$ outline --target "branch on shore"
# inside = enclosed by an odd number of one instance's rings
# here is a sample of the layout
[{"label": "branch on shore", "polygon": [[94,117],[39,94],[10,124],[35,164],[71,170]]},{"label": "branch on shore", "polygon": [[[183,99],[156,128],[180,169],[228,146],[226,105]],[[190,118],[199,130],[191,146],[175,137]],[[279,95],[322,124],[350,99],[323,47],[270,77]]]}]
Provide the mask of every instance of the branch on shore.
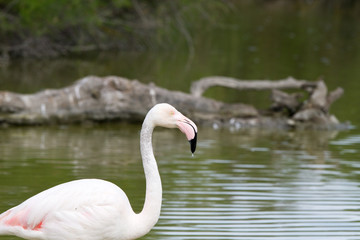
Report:
[{"label": "branch on shore", "polygon": [[203,78],[193,83],[191,87],[191,94],[195,96],[202,96],[205,91],[210,87],[219,86],[237,89],[238,90],[257,90],[280,89],[289,89],[293,88],[298,89],[306,87],[309,88],[316,88],[316,83],[304,80],[297,80],[291,77],[281,80],[276,81],[264,80],[240,80],[232,78],[219,76],[209,77]]},{"label": "branch on shore", "polygon": [[[66,123],[93,121],[141,121],[151,107],[155,104],[161,102],[167,102],[173,105],[200,124],[209,124],[214,126],[251,127],[257,126],[268,127],[298,127],[303,124],[323,127],[335,126],[339,124],[335,117],[329,114],[330,105],[343,94],[343,90],[339,88],[328,94],[327,88],[324,81],[312,82],[290,78],[278,81],[241,81],[234,79],[222,77],[210,77],[194,82],[191,88],[192,94],[169,90],[150,84],[143,84],[136,80],[132,81],[124,78],[112,76],[102,78],[93,76],[88,76],[65,88],[53,90],[46,90],[31,94],[21,94],[4,91],[0,93],[0,121],[3,125],[16,124],[20,125]],[[230,104],[200,96],[210,86],[224,86],[242,90],[255,89],[259,90],[272,89],[272,103],[270,108],[265,114],[250,105],[239,103]],[[305,93],[295,93],[289,94],[279,90],[287,88],[298,89],[309,94],[308,99],[302,100]]]},{"label": "branch on shore", "polygon": [[[330,115],[329,111],[331,104],[341,97],[345,93],[343,89],[339,87],[335,90],[329,93],[326,85],[323,80],[321,80],[314,82],[303,80],[297,80],[291,77],[277,81],[259,80],[239,80],[232,78],[217,76],[203,78],[193,83],[191,87],[191,91],[192,95],[199,97],[210,87],[218,86],[231,88],[244,91],[245,90],[272,90],[271,99],[271,113],[282,112],[282,116],[288,118],[287,125],[294,125],[299,122],[309,124],[329,126],[333,124],[339,124],[339,122],[334,115]],[[278,89],[297,89],[305,91],[289,94]],[[302,100],[306,91],[308,94],[308,99]]]}]

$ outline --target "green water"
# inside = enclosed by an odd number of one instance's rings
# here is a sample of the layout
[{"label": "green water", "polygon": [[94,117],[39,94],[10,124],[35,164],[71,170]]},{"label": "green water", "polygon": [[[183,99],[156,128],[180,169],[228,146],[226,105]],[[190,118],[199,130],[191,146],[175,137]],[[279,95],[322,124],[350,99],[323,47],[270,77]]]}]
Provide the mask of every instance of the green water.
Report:
[{"label": "green water", "polygon": [[[186,138],[178,130],[156,129],[154,137],[154,147],[163,184],[163,205],[160,220],[151,232],[141,239],[201,239],[292,240],[328,239],[347,240],[360,239],[360,129],[359,87],[360,69],[360,43],[359,18],[338,13],[304,11],[296,12],[290,10],[285,13],[269,8],[250,8],[231,13],[214,23],[188,29],[193,36],[191,49],[179,35],[179,40],[171,51],[134,53],[110,52],[76,56],[48,61],[22,60],[12,62],[7,68],[0,68],[0,89],[29,93],[45,88],[56,88],[69,85],[76,79],[89,75],[118,75],[147,82],[153,81],[160,86],[176,90],[188,91],[191,81],[210,75],[222,75],[246,79],[280,79],[291,75],[296,78],[313,80],[322,75],[330,89],[340,86],[345,89],[345,94],[330,110],[342,121],[350,121],[355,128],[345,131],[294,131],[243,129],[237,131],[199,127],[198,150],[192,158]],[[139,134],[140,126],[123,123],[91,125],[28,127],[13,127],[0,129],[0,213],[42,190],[63,182],[81,178],[101,178],[114,182],[126,192],[135,210],[140,212],[146,187],[139,152]],[[228,101],[241,101],[265,108],[268,103],[267,92],[240,92],[217,88],[208,91],[205,95]],[[17,239],[13,237],[0,237],[1,240]]]},{"label": "green water", "polygon": [[[163,183],[163,206],[160,220],[153,230],[144,239],[358,239],[360,235],[360,187],[359,176],[360,172],[359,155],[360,134],[356,131],[342,132],[300,132],[244,130],[233,133],[227,130],[216,131],[206,128],[200,128],[198,149],[194,157],[191,157],[188,144],[184,136],[176,130],[156,130],[154,137],[154,147]],[[0,136],[1,155],[0,194],[0,211],[5,210],[42,190],[63,182],[81,178],[102,178],[118,184],[127,194],[135,210],[140,211],[143,203],[145,188],[144,178],[139,151],[139,126],[135,125],[119,124],[120,125],[19,128],[2,129]],[[15,239],[12,237],[1,237],[0,239]]]}]

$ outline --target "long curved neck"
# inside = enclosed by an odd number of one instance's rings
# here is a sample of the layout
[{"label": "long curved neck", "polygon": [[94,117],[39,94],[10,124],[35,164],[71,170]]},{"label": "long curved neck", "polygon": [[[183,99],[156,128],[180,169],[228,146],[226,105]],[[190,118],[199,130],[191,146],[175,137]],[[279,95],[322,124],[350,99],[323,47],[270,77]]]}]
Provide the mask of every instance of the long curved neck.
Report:
[{"label": "long curved neck", "polygon": [[147,116],[144,121],[141,131],[140,140],[140,145],[141,153],[145,175],[146,181],[146,194],[145,199],[144,206],[142,210],[138,215],[139,226],[143,227],[144,232],[148,232],[155,225],[159,218],[160,214],[162,199],[162,189],[161,180],[158,169],[156,161],[153,153],[152,140],[152,135],[154,127],[151,120],[151,116]]}]

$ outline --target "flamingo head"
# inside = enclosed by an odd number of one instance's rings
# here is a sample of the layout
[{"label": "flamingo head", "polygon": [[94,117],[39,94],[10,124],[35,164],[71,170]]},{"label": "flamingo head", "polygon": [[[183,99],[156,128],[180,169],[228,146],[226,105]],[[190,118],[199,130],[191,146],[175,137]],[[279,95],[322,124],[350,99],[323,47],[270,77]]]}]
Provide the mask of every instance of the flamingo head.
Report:
[{"label": "flamingo head", "polygon": [[150,111],[153,118],[153,122],[155,126],[159,126],[169,128],[179,128],[186,136],[190,144],[190,148],[192,153],[194,153],[196,149],[197,137],[197,127],[193,121],[186,117],[172,106],[166,103],[161,103],[154,106]]}]

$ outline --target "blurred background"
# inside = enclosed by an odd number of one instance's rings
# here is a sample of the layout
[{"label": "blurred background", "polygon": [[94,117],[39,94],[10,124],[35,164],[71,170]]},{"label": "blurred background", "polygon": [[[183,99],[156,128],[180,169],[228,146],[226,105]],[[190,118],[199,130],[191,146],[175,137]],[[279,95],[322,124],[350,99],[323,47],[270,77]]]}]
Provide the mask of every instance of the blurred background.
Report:
[{"label": "blurred background", "polygon": [[[186,140],[178,131],[158,130],[154,137],[155,152],[163,181],[164,195],[162,214],[153,231],[142,239],[241,239],[254,240],[265,239],[288,240],[327,239],[360,239],[360,157],[360,109],[359,105],[360,75],[360,2],[355,0],[196,0],[176,0],[170,1],[148,0],[71,0],[0,0],[0,90],[31,93],[47,88],[58,88],[68,86],[78,79],[90,75],[117,75],[146,83],[153,82],[160,87],[188,92],[192,81],[211,75],[219,75],[249,80],[277,80],[292,76],[297,79],[316,80],[322,76],[331,91],[339,86],[345,89],[344,95],[332,106],[331,111],[341,122],[348,121],[352,125],[351,129],[340,131],[290,131],[271,129],[218,129],[200,127],[198,149],[193,159],[190,154]],[[139,125],[126,123],[87,124],[81,125],[59,126],[9,127],[0,129],[0,213],[40,191],[59,183],[75,179],[95,177],[112,181],[125,190],[136,211],[140,211],[143,204],[145,185],[139,152]],[[249,91],[243,92],[216,87],[206,91],[205,96],[228,102],[243,102],[267,109],[270,91]],[[3,240],[17,239],[13,237],[0,237]]]},{"label": "blurred background", "polygon": [[[360,31],[359,20],[360,4],[353,0],[302,0],[286,1],[282,0],[198,1],[115,0],[107,1],[97,0],[87,1],[79,0],[69,1],[37,0],[31,1],[1,0],[0,23],[0,89],[28,93],[45,88],[57,88],[69,85],[76,80],[88,75],[117,75],[146,82],[153,82],[160,86],[174,90],[188,91],[191,82],[210,75],[221,75],[244,79],[280,79],[290,76],[300,79],[315,80],[322,76],[331,90],[338,86],[344,87],[346,93],[340,102],[350,104],[356,101],[357,97],[350,89],[359,89],[359,65]],[[245,92],[241,93],[219,88],[210,90],[207,95],[221,100],[249,102],[261,107],[268,102],[268,95],[256,92]],[[334,110],[341,120],[351,120],[355,110],[339,108],[339,104],[334,104]]]}]

